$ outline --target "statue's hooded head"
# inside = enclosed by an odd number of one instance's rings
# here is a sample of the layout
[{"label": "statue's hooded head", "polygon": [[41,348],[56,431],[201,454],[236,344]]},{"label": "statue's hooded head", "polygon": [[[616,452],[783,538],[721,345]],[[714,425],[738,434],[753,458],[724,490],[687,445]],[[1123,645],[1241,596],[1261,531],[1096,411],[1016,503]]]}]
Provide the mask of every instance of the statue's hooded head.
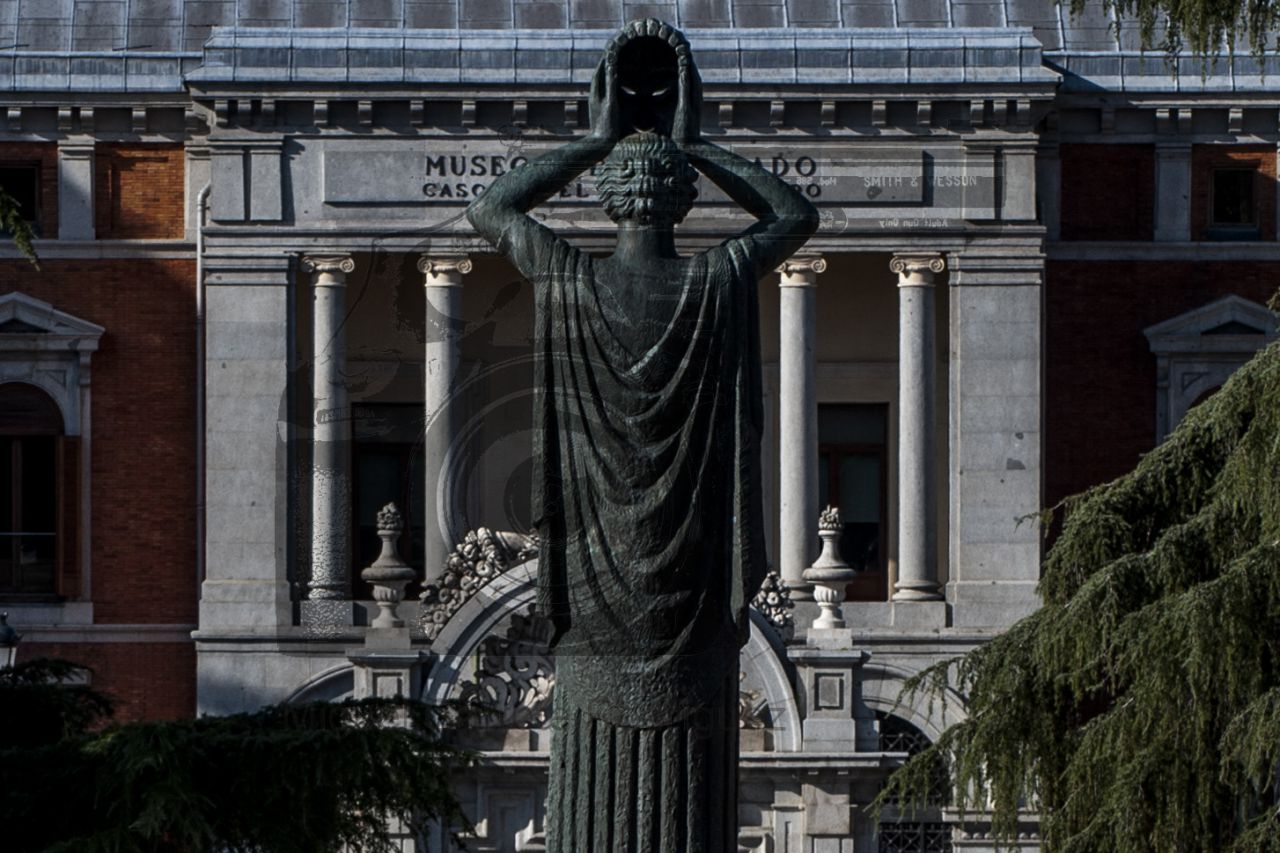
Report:
[{"label": "statue's hooded head", "polygon": [[695,183],[697,173],[681,150],[670,138],[650,132],[639,132],[621,139],[603,163],[597,178],[597,188],[606,212],[615,223],[629,222],[643,226],[672,227],[682,221],[690,210],[697,195]]}]

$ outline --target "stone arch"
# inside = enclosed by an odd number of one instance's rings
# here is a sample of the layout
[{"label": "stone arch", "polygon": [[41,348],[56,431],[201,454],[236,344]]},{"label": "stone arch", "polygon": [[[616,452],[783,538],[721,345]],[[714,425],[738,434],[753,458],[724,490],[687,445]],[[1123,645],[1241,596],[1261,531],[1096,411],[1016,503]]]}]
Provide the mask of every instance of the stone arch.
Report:
[{"label": "stone arch", "polygon": [[349,663],[341,663],[324,670],[308,679],[285,698],[284,704],[299,704],[318,701],[337,702],[354,696],[355,676],[353,666]]},{"label": "stone arch", "polygon": [[[456,698],[460,679],[480,644],[513,614],[522,612],[536,600],[537,559],[524,562],[496,576],[462,605],[444,625],[430,648],[434,659],[424,684],[423,698],[434,703]],[[741,651],[740,662],[751,683],[759,686],[769,712],[774,752],[798,752],[802,749],[799,707],[784,663],[785,655],[780,639],[765,617],[753,608],[749,612],[751,628],[747,643]]]},{"label": "stone arch", "polygon": [[864,665],[862,672],[862,700],[872,710],[896,716],[912,724],[922,732],[934,743],[948,727],[963,720],[965,716],[963,698],[953,690],[947,689],[945,703],[918,695],[907,701],[901,695],[904,683],[915,672],[893,664],[877,662],[874,657]]}]

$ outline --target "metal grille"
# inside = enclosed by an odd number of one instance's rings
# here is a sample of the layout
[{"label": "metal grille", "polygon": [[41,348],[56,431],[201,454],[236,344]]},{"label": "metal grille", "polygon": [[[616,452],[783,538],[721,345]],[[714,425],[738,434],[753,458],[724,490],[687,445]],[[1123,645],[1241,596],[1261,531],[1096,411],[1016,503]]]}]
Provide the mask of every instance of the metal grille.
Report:
[{"label": "metal grille", "polygon": [[941,822],[923,822],[896,823],[882,822],[879,826],[879,853],[952,853],[951,826]]},{"label": "metal grille", "polygon": [[882,713],[876,713],[880,725],[879,744],[880,752],[905,752],[914,755],[926,749],[930,744],[929,740],[916,726],[897,717]]},{"label": "metal grille", "polygon": [[[952,853],[951,827],[942,821],[904,821],[885,819],[878,825],[879,853]],[[879,747],[882,752],[902,752],[915,755],[925,750],[931,743],[927,736],[915,726],[899,717],[877,712],[879,727]],[[934,771],[929,802],[935,806],[946,805],[949,782],[945,767],[940,761]],[[925,810],[928,815],[936,817],[938,813],[936,807]]]}]

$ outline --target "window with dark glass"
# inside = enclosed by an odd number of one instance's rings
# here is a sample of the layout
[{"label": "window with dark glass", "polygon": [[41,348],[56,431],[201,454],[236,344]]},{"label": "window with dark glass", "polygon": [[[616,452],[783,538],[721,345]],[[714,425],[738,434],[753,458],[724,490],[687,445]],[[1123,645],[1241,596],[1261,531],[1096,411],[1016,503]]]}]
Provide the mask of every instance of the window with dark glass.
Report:
[{"label": "window with dark glass", "polygon": [[[353,407],[353,426],[354,536],[352,578],[355,597],[366,600],[372,597],[372,588],[360,578],[360,572],[376,559],[381,549],[381,541],[377,535],[377,512],[388,503],[393,501],[400,510],[406,527],[398,542],[400,556],[422,576],[424,543],[422,490],[425,477],[421,437],[422,409],[421,405],[381,404],[364,404]],[[407,596],[417,592],[410,589]]]},{"label": "window with dark glass", "polygon": [[16,201],[22,218],[38,229],[39,224],[40,180],[40,168],[38,164],[28,164],[0,163],[0,188]]},{"label": "window with dark glass", "polygon": [[1210,224],[1212,228],[1257,231],[1257,208],[1254,191],[1256,173],[1254,169],[1228,168],[1219,168],[1212,171],[1210,210]]},{"label": "window with dark glass", "polygon": [[61,415],[55,403],[38,388],[20,383],[0,384],[0,594],[10,598],[26,596],[46,597],[57,593],[60,556],[59,480],[64,455]]},{"label": "window with dark glass", "polygon": [[848,587],[847,600],[884,601],[887,595],[885,536],[887,528],[887,448],[888,404],[821,404],[818,415],[819,461],[818,481],[820,505],[838,507],[843,525],[839,546],[844,560],[860,574]]}]

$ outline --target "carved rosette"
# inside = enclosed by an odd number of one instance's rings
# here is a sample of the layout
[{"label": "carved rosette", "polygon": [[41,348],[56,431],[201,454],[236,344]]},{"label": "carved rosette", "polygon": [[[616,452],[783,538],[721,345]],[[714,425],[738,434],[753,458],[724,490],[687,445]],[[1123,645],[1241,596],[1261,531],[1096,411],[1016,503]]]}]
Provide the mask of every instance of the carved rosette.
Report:
[{"label": "carved rosette", "polygon": [[783,639],[789,639],[795,629],[791,612],[795,605],[790,596],[790,590],[781,576],[776,570],[770,570],[763,581],[760,589],[751,602],[751,606],[758,611]]},{"label": "carved rosette", "polygon": [[899,287],[908,287],[913,286],[924,287],[933,286],[934,276],[946,270],[946,262],[942,255],[935,253],[904,253],[895,255],[890,262],[890,269],[899,276]]},{"label": "carved rosette", "polygon": [[425,637],[434,641],[450,618],[480,589],[500,574],[515,566],[538,556],[539,544],[536,536],[482,527],[467,533],[447,560],[445,570],[439,582],[427,585],[420,596],[421,602],[420,627]]}]

